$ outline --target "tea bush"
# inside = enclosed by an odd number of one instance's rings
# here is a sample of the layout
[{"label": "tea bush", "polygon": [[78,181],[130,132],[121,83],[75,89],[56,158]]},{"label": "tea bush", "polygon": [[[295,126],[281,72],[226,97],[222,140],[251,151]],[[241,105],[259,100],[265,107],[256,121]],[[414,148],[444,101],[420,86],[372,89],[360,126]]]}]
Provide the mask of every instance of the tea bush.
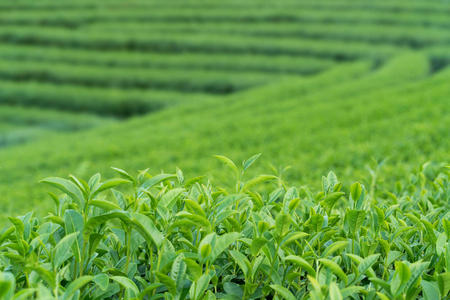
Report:
[{"label": "tea bush", "polygon": [[[322,190],[314,194],[306,188],[288,187],[280,177],[264,174],[248,180],[245,173],[260,155],[255,155],[238,167],[226,157],[215,156],[231,170],[236,184],[235,188],[228,190],[215,186],[202,176],[187,180],[179,169],[173,174],[149,175],[145,169],[136,178],[121,169],[112,168],[123,177],[102,181],[100,174],[93,175],[87,182],[73,176],[66,179],[53,177],[42,180],[64,193],[59,196],[49,193],[55,204],[53,212],[42,221],[31,212],[23,216],[8,218],[13,225],[0,235],[0,298],[5,299],[287,299],[435,299],[447,297],[450,290],[450,214],[448,210],[450,183],[450,169],[441,164],[426,163],[405,185],[397,184],[391,192],[377,190],[377,170],[372,170],[373,183],[366,187],[357,182],[344,189],[333,172],[322,178]],[[132,193],[122,193],[114,188],[124,185],[131,186]]]}]

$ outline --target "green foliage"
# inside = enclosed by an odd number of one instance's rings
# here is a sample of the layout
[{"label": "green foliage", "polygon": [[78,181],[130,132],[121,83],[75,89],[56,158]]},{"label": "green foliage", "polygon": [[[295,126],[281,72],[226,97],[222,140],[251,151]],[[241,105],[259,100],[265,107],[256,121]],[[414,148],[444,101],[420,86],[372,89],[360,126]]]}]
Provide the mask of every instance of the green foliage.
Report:
[{"label": "green foliage", "polygon": [[[450,187],[449,171],[441,168],[432,180],[414,181],[396,191],[395,200],[388,193],[376,195],[358,183],[351,185],[349,194],[339,191],[341,184],[333,172],[322,178],[323,189],[315,195],[304,188],[287,187],[280,177],[275,181],[248,179],[245,173],[259,155],[244,161],[240,170],[229,158],[218,156],[233,171],[230,177],[237,182],[237,191],[229,191],[213,186],[210,182],[185,185],[183,173],[178,168],[177,175],[163,174],[152,176],[145,171],[134,177],[120,169],[112,168],[124,177],[102,181],[98,173],[87,181],[71,176],[67,179],[48,178],[41,181],[64,192],[58,197],[52,194],[56,208],[44,221],[30,213],[16,218],[10,217],[11,227],[0,236],[0,290],[2,299],[114,299],[259,299],[263,298],[294,299],[373,299],[377,296],[381,299],[434,299],[446,297],[450,290],[450,244],[446,235],[448,228],[447,191]],[[130,193],[124,194],[112,188],[129,185]],[[411,176],[422,178],[427,169]],[[423,224],[425,231],[417,228],[416,224]],[[288,204],[297,200],[293,207]]]}]

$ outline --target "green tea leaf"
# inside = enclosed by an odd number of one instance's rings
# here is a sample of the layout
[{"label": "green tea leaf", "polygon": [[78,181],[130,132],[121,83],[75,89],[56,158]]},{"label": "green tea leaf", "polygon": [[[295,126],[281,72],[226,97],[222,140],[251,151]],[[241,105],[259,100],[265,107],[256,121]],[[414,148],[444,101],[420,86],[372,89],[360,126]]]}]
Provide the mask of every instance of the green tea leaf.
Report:
[{"label": "green tea leaf", "polygon": [[277,179],[277,177],[272,175],[260,175],[250,180],[245,183],[241,190],[241,193],[245,193],[246,192],[252,188],[260,184],[269,180]]},{"label": "green tea leaf", "polygon": [[77,262],[81,262],[82,258],[82,251],[84,243],[83,237],[82,233],[84,228],[84,220],[81,214],[74,210],[67,210],[64,214],[64,219],[66,235],[77,232],[79,233],[76,239],[71,248]]},{"label": "green tea leaf", "polygon": [[262,154],[262,153],[258,153],[260,154],[257,154],[253,156],[247,160],[243,162],[243,170],[244,172],[259,158]]},{"label": "green tea leaf", "polygon": [[296,297],[287,289],[279,285],[270,285],[270,287],[285,299],[288,300],[296,300]]},{"label": "green tea leaf", "polygon": [[446,297],[448,294],[450,290],[450,272],[445,272],[447,273],[443,273],[436,276],[437,281],[440,293],[442,297]]},{"label": "green tea leaf", "polygon": [[79,232],[75,232],[65,236],[64,238],[60,240],[53,250],[52,255],[52,260],[53,270],[57,270],[60,266],[66,259],[72,255],[69,251],[67,250],[71,248],[73,244],[76,240],[79,234]]},{"label": "green tea leaf", "polygon": [[177,294],[177,290],[176,283],[168,276],[160,272],[154,271],[153,273],[157,276],[159,280],[163,283],[171,294],[175,296]]},{"label": "green tea leaf", "polygon": [[441,299],[441,297],[439,293],[439,290],[435,283],[428,282],[424,280],[420,282],[422,283],[421,284],[423,289],[423,292],[424,300],[432,300]]},{"label": "green tea leaf", "polygon": [[241,253],[234,250],[230,250],[229,252],[239,266],[240,268],[243,272],[246,279],[250,271],[248,267],[250,264],[247,258]]},{"label": "green tea leaf", "polygon": [[259,252],[260,250],[268,241],[269,240],[264,237],[259,237],[255,239],[254,238],[251,244],[251,249],[252,255],[256,256]]},{"label": "green tea leaf", "polygon": [[330,300],[343,300],[343,297],[340,290],[338,286],[335,282],[332,282],[329,287],[329,294]]},{"label": "green tea leaf", "polygon": [[299,266],[309,273],[312,277],[315,277],[316,276],[316,272],[312,266],[304,259],[301,257],[293,255],[289,255],[284,258],[284,260],[295,264]]},{"label": "green tea leaf", "polygon": [[279,236],[284,237],[287,233],[289,230],[291,223],[291,219],[290,215],[282,213],[279,213],[276,218],[275,221],[276,225],[275,226],[275,233]]},{"label": "green tea leaf", "polygon": [[236,177],[238,180],[240,177],[240,173],[238,169],[234,163],[233,161],[232,161],[228,158],[224,156],[218,155],[213,155],[214,157],[218,159],[228,167],[233,173]]},{"label": "green tea leaf", "polygon": [[15,279],[14,275],[8,272],[0,272],[0,299],[11,299],[14,293],[15,285]]},{"label": "green tea leaf", "polygon": [[113,178],[115,179],[111,179],[104,182],[96,185],[91,191],[90,198],[93,199],[100,193],[107,190],[115,187],[121,185],[133,182],[128,180],[119,178]]},{"label": "green tea leaf", "polygon": [[344,273],[339,265],[333,261],[325,258],[320,258],[322,259],[318,259],[318,261],[328,268],[336,275],[347,284],[348,280],[347,275]]},{"label": "green tea leaf", "polygon": [[67,288],[61,297],[61,300],[67,300],[72,299],[76,292],[83,288],[85,286],[92,281],[94,277],[92,276],[83,276],[79,278],[78,278],[69,284]]},{"label": "green tea leaf", "polygon": [[82,210],[84,207],[85,201],[83,195],[81,191],[75,184],[68,180],[56,177],[51,177],[40,181],[41,183],[45,183],[55,187],[65,193],[70,197],[71,197],[74,202],[78,204],[78,205]]}]

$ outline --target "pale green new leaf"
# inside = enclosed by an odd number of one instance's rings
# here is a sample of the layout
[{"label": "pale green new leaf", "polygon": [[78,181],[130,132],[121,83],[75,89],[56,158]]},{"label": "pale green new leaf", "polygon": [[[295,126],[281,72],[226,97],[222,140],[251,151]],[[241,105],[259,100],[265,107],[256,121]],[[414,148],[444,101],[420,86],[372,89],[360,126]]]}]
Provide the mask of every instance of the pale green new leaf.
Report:
[{"label": "pale green new leaf", "polygon": [[79,232],[75,232],[68,235],[67,235],[62,239],[58,243],[53,250],[52,255],[52,265],[54,270],[57,270],[64,261],[71,255],[68,251],[72,246],[72,244],[76,241],[77,237],[79,234]]},{"label": "pale green new leaf", "polygon": [[270,287],[285,299],[288,300],[296,300],[295,296],[287,289],[279,285],[270,285]]},{"label": "pale green new leaf", "polygon": [[60,299],[63,300],[67,300],[72,299],[75,293],[81,289],[93,280],[94,276],[83,276],[79,278],[78,278],[69,284],[69,285],[63,294]]},{"label": "pale green new leaf", "polygon": [[318,259],[318,261],[328,268],[336,275],[347,284],[348,280],[347,276],[339,265],[333,261],[325,258],[320,258],[322,259]]},{"label": "pale green new leaf", "polygon": [[139,290],[136,285],[133,281],[126,277],[120,276],[113,276],[109,278],[114,281],[115,281],[123,287],[124,287],[129,297],[125,297],[129,299],[133,298],[138,297],[139,293]]},{"label": "pale green new leaf", "polygon": [[423,298],[425,300],[434,300],[441,299],[438,288],[434,282],[429,282],[424,280],[422,281],[421,281]]},{"label": "pale green new leaf", "polygon": [[335,282],[332,282],[329,287],[329,294],[330,300],[343,300],[343,297],[340,290],[338,286]]},{"label": "pale green new leaf", "polygon": [[270,180],[277,179],[277,177],[272,175],[260,175],[250,180],[245,183],[241,190],[241,193],[245,193],[246,192],[252,188],[266,181]]},{"label": "pale green new leaf", "polygon": [[302,268],[306,271],[313,277],[317,276],[316,275],[316,272],[312,266],[304,259],[302,257],[293,255],[289,255],[284,258],[284,260],[289,262],[294,263]]},{"label": "pale green new leaf", "polygon": [[336,241],[327,247],[322,254],[322,258],[326,258],[330,255],[337,251],[339,251],[346,248],[348,241]]},{"label": "pale green new leaf", "polygon": [[65,193],[70,197],[71,197],[74,202],[77,203],[80,208],[83,209],[84,207],[85,202],[82,191],[72,182],[68,180],[61,178],[55,177],[51,177],[40,181],[41,183],[45,183],[55,187]]},{"label": "pale green new leaf", "polygon": [[67,210],[64,214],[65,231],[67,235],[76,232],[81,233],[77,237],[71,248],[77,262],[81,262],[82,258],[82,251],[84,242],[82,233],[84,228],[84,220],[81,214],[74,210]]},{"label": "pale green new leaf", "polygon": [[13,295],[15,287],[15,278],[13,274],[5,272],[0,272],[0,299],[11,299]]},{"label": "pale green new leaf", "polygon": [[240,173],[238,169],[234,163],[233,161],[228,158],[224,156],[218,155],[214,155],[214,157],[218,159],[228,167],[233,173],[236,177],[237,179],[240,178]]},{"label": "pale green new leaf", "polygon": [[246,256],[241,253],[234,250],[230,250],[229,252],[239,266],[243,272],[245,277],[247,278],[248,275],[250,270],[249,271],[249,267],[248,267],[250,264]]},{"label": "pale green new leaf", "polygon": [[275,231],[278,236],[284,237],[285,235],[289,230],[291,222],[291,216],[282,212],[278,214],[275,220]]}]

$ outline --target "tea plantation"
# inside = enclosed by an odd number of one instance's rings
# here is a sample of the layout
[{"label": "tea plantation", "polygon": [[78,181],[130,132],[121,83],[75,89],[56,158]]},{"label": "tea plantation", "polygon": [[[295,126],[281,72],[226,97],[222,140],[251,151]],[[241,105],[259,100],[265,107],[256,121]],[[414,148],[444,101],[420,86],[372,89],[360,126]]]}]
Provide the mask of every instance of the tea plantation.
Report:
[{"label": "tea plantation", "polygon": [[167,1],[119,0],[86,1],[20,0],[0,1],[0,230],[0,299],[440,299],[450,298],[450,220],[449,211],[450,95],[450,2],[433,0],[319,1],[256,1],[171,0]]}]

